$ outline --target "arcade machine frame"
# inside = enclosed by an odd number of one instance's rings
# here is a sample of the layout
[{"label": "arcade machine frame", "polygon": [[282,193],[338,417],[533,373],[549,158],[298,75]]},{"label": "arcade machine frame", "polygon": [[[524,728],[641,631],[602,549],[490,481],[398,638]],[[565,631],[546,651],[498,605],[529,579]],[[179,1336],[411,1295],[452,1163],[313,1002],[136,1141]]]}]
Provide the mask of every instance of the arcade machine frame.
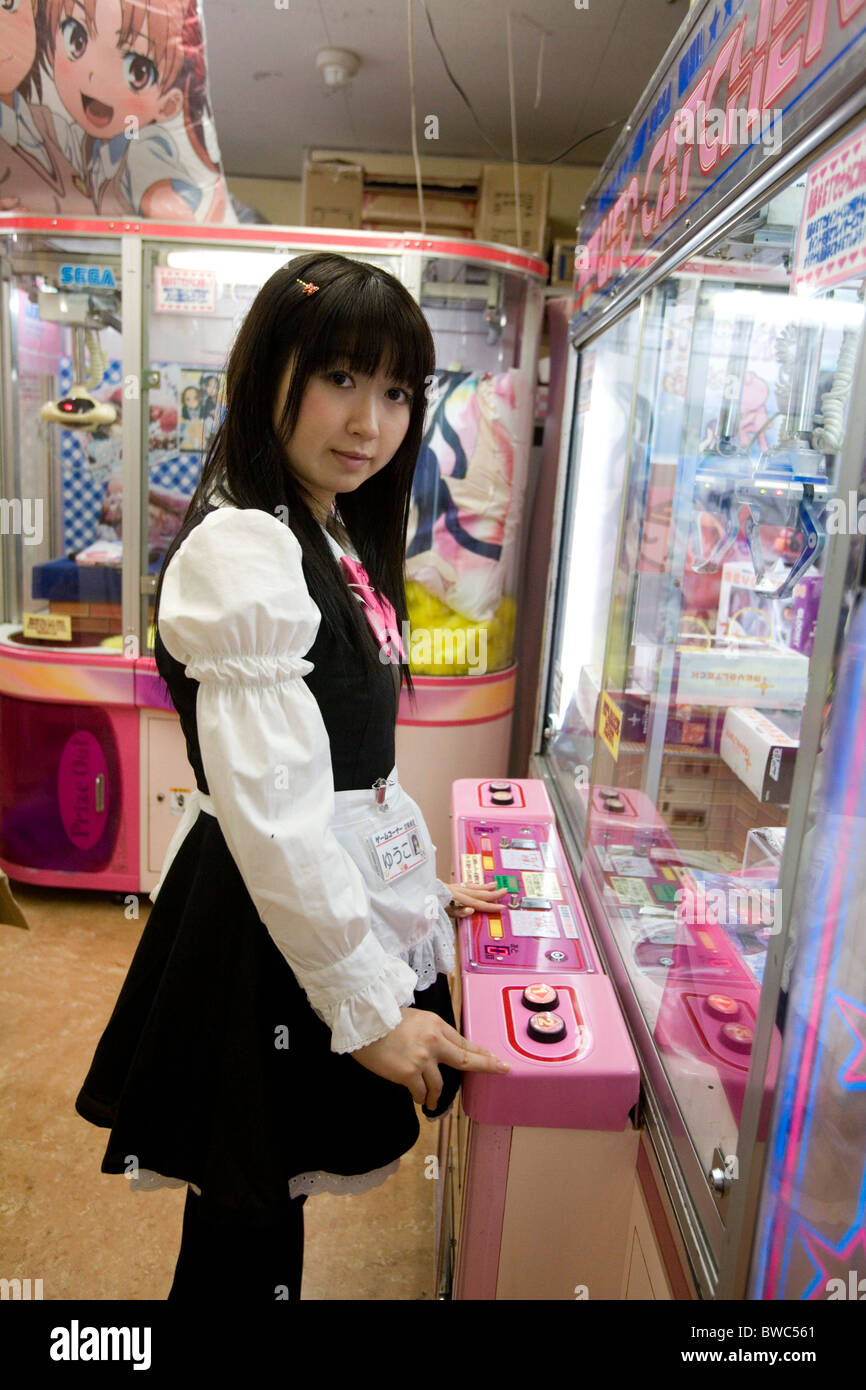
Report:
[{"label": "arcade machine frame", "polygon": [[[10,213],[0,215],[0,361],[2,365],[0,455],[5,530],[15,522],[14,501],[33,490],[45,501],[46,553],[38,552],[41,572],[67,567],[47,576],[41,600],[29,591],[33,563],[20,536],[4,535],[0,584],[0,729],[3,793],[0,808],[0,866],[14,879],[43,885],[90,888],[137,894],[153,887],[193,781],[177,716],[167,701],[149,646],[151,611],[158,573],[149,527],[150,417],[160,399],[154,325],[171,302],[171,343],[183,343],[179,369],[196,361],[219,373],[239,316],[268,275],[293,255],[314,248],[369,259],[396,274],[426,311],[437,342],[437,386],[460,388],[462,378],[500,372],[515,383],[508,437],[513,474],[498,590],[508,598],[512,641],[520,545],[520,495],[529,480],[537,358],[547,265],[523,252],[492,244],[436,237],[264,226],[228,228],[99,219],[57,218]],[[36,426],[42,402],[64,395],[57,366],[35,348],[26,397],[20,384],[19,317],[25,295],[14,288],[26,271],[30,314],[48,296],[54,334],[72,332],[74,376],[82,382],[86,324],[91,369],[106,357],[97,340],[105,323],[120,331],[113,379],[122,409],[122,565],[119,576],[96,564],[86,572],[68,561],[60,511],[62,458],[55,412]],[[450,780],[468,767],[506,772],[517,673],[506,629],[499,666],[461,680],[460,667],[416,676],[418,709],[402,700],[397,747],[402,779],[424,806],[435,842],[447,846]],[[218,318],[227,317],[223,297],[240,299],[216,340],[206,314],[218,297]],[[244,259],[225,287],[213,265],[219,256]],[[170,286],[162,276],[157,297],[156,267],[179,263]],[[26,636],[22,641],[22,616],[33,608]]]},{"label": "arcade machine frame", "polygon": [[[722,403],[713,466],[675,454],[676,479],[664,496],[638,464],[649,459],[650,439],[638,435],[636,395],[659,315],[657,297],[666,286],[705,285],[720,274],[711,251],[826,157],[866,145],[866,2],[845,3],[699,0],[678,32],[583,205],[575,276],[568,391],[573,405],[563,430],[544,650],[529,775],[542,781],[605,968],[616,988],[641,1069],[641,1151],[637,1167],[657,1266],[665,1269],[648,1296],[745,1298],[756,1244],[756,1216],[767,1150],[786,1146],[783,1099],[770,1114],[788,997],[796,998],[799,971],[809,968],[788,934],[793,919],[806,913],[811,889],[800,859],[814,809],[815,773],[828,697],[851,613],[863,589],[864,538],[855,527],[819,535],[809,529],[829,498],[863,497],[866,430],[866,361],[862,311],[845,359],[847,422],[831,476],[813,477],[811,490],[788,464],[756,480],[798,495],[793,511],[761,514],[753,466],[731,467],[730,439],[738,423]],[[648,540],[661,547],[660,574],[682,582],[697,480],[714,494],[725,536],[746,505],[758,591],[767,578],[760,549],[761,527],[790,519],[789,575],[822,550],[823,583],[815,627],[781,862],[775,855],[782,914],[770,933],[760,996],[726,988],[719,1006],[736,1010],[747,997],[754,1003],[750,1064],[741,1071],[737,1100],[727,1097],[738,1126],[735,1154],[700,1155],[660,1030],[648,1021],[614,927],[610,888],[593,868],[594,830],[617,818],[619,840],[627,802],[637,816],[631,850],[637,856],[670,830],[656,811],[660,762],[667,744],[668,703],[675,680],[674,649],[683,636],[658,604],[656,703],[651,690],[643,781],[651,796],[628,790],[618,759],[621,716],[607,692],[625,691],[621,631],[644,618],[609,578],[631,542],[635,556]],[[606,558],[607,588],[599,582],[603,562],[581,553],[578,493],[601,474],[599,459],[581,456],[581,431],[591,417],[591,375],[609,346],[607,387],[616,376],[616,349],[628,425],[609,494],[614,542]],[[563,690],[559,657],[569,639],[563,615],[570,581],[573,592],[598,593],[597,651],[605,653],[597,689],[591,690],[582,749],[558,756],[565,704],[576,690]],[[704,172],[706,148],[675,134],[683,113],[727,105],[756,108],[764,122],[778,121],[771,150],[751,129],[744,140],[717,151]],[[778,268],[755,261],[732,269],[735,280],[779,294]],[[734,403],[742,394],[748,335],[734,323],[727,371],[735,380]],[[791,446],[808,474],[806,438],[813,420],[800,418]],[[711,545],[692,552],[694,572],[711,572],[718,562]],[[800,357],[807,415],[820,396]],[[584,775],[572,789],[564,773],[567,757],[582,763]],[[642,475],[646,489],[636,503],[629,481]],[[861,284],[866,262],[861,238],[855,265]],[[645,371],[661,377],[662,346]],[[770,247],[776,230],[760,215]],[[713,352],[692,339],[688,353]],[[659,501],[668,511],[660,532]],[[860,191],[866,182],[860,153]],[[677,965],[669,949],[664,967]]]}]

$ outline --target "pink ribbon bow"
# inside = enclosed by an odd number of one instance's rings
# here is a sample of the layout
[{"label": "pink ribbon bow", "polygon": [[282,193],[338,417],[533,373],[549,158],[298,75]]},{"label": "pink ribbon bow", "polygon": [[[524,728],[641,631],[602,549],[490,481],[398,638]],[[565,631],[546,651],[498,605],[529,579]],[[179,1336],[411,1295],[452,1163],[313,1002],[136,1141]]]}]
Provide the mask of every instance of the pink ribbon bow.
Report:
[{"label": "pink ribbon bow", "polygon": [[392,604],[375,590],[371,584],[367,573],[362,563],[342,554],[340,562],[346,574],[349,587],[362,602],[367,619],[381,648],[388,641],[398,651],[401,659],[405,661],[405,652],[398,629],[395,611]]}]

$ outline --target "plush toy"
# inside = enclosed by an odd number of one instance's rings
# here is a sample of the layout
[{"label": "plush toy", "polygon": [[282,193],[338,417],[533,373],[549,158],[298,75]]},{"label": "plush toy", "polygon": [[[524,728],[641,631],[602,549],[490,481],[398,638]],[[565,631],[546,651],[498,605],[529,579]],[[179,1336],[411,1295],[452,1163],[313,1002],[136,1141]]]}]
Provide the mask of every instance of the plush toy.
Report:
[{"label": "plush toy", "polygon": [[410,580],[405,584],[410,624],[410,669],[413,675],[442,676],[464,676],[501,670],[508,666],[512,658],[516,610],[515,601],[509,597],[502,598],[493,618],[473,623],[432,595],[418,583]]}]

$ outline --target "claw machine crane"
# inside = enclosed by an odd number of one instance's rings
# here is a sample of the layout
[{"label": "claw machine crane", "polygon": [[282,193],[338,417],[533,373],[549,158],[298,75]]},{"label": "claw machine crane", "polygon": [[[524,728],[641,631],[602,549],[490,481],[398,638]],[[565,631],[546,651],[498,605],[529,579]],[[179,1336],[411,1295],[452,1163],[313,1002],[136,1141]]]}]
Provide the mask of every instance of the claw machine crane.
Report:
[{"label": "claw machine crane", "polygon": [[635,1253],[623,1273],[622,1298],[831,1298],[833,1281],[866,1277],[864,1215],[863,994],[862,788],[851,772],[866,716],[862,677],[866,486],[866,87],[866,3],[698,2],[687,17],[588,196],[581,217],[571,325],[575,397],[562,453],[532,775],[544,784],[601,959],[615,986],[641,1070],[641,1142],[634,1188]]},{"label": "claw machine crane", "polygon": [[163,557],[182,522],[219,411],[225,363],[235,332],[259,288],[273,271],[303,249],[317,248],[373,261],[406,283],[429,319],[437,353],[424,441],[415,480],[408,538],[409,650],[418,692],[418,705],[401,704],[397,747],[403,781],[423,803],[436,841],[448,844],[447,779],[482,765],[505,773],[517,675],[514,659],[522,501],[529,470],[535,376],[546,265],[521,252],[478,242],[310,229],[209,227],[0,213],[0,359],[2,363],[0,450],[3,546],[0,628],[0,865],[14,880],[137,894],[153,887],[194,782],[179,726],[152,658],[151,608]]}]

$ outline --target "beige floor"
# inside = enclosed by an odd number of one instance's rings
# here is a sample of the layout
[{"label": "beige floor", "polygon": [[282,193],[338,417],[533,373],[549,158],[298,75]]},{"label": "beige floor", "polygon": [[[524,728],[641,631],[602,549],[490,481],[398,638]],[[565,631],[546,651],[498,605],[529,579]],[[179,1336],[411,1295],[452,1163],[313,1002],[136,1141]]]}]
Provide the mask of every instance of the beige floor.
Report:
[{"label": "beige floor", "polygon": [[[115,1002],[144,921],[127,921],[124,906],[108,894],[40,889],[13,882],[12,890],[28,921],[29,932],[0,924],[0,1277],[42,1279],[45,1300],[164,1299],[169,1289],[179,1244],[184,1189],[133,1194],[122,1178],[99,1172],[106,1134],[77,1117],[73,1101],[89,1066],[95,1044]],[[315,1196],[305,1206],[306,1253],[302,1298],[309,1300],[421,1300],[434,1298],[434,1183],[424,1177],[424,1157],[436,1151],[439,1125],[421,1118],[420,1142],[402,1160],[399,1172],[376,1191],[357,1197]]]}]

